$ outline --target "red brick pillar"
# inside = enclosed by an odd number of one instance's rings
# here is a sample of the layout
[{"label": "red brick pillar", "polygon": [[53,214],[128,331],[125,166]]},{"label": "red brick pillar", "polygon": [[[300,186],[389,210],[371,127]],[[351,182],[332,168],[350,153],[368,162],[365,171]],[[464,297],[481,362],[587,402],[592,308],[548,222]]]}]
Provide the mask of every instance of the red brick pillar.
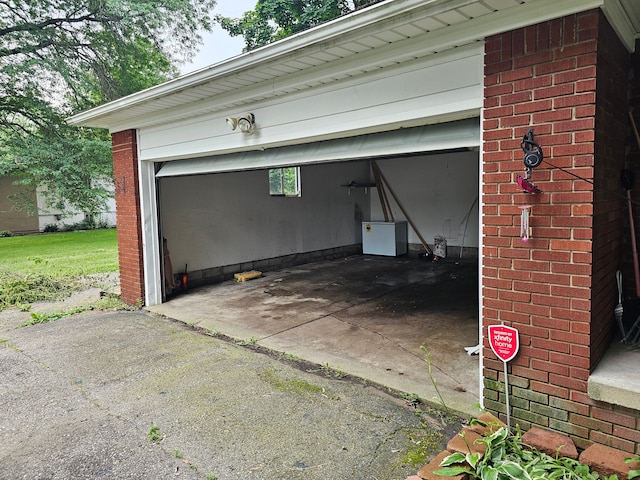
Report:
[{"label": "red brick pillar", "polygon": [[[611,69],[599,71],[606,60],[599,56],[599,49],[619,51],[619,42],[598,9],[489,37],[486,41],[483,140],[483,299],[482,314],[485,339],[488,325],[504,322],[520,330],[521,353],[509,363],[512,418],[525,429],[537,425],[570,434],[579,447],[588,445],[597,430],[612,432],[612,421],[593,421],[597,412],[587,395],[587,379],[611,338],[615,277],[620,257],[621,216],[621,206],[618,179],[620,152],[624,157],[624,134],[621,143],[615,131],[626,131],[620,120],[619,98],[611,93],[617,89],[624,96],[626,89],[617,70],[611,79]],[[532,126],[547,160],[532,171],[530,180],[544,192],[540,194],[523,194],[516,183],[516,174],[524,174],[523,155],[519,142]],[[505,412],[503,365],[484,343],[485,407],[496,412]],[[520,238],[520,218],[522,205],[531,205],[532,236],[526,244]]]},{"label": "red brick pillar", "polygon": [[131,130],[117,132],[112,134],[112,149],[114,172],[119,257],[121,298],[124,302],[131,305],[142,304],[145,295],[144,284],[142,233],[140,196],[137,145],[136,130]]}]

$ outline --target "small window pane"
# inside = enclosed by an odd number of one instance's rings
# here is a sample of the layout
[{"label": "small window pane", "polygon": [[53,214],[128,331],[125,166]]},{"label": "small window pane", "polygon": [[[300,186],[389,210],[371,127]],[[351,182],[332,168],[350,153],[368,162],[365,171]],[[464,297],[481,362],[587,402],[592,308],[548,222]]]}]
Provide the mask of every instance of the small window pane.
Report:
[{"label": "small window pane", "polygon": [[300,196],[299,167],[289,167],[285,168],[269,169],[269,183],[270,195],[295,196]]},{"label": "small window pane", "polygon": [[269,189],[270,195],[284,195],[284,190],[282,182],[282,169],[270,169],[269,172]]},{"label": "small window pane", "polygon": [[298,195],[298,169],[294,167],[283,169],[283,174],[284,194],[290,196],[294,195]]}]

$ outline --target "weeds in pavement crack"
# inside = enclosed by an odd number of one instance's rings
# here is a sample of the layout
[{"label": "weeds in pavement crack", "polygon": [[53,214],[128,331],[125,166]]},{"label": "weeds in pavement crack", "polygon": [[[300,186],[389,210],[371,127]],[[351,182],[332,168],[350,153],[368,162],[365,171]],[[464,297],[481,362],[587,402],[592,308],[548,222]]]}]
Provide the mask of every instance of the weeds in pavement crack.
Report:
[{"label": "weeds in pavement crack", "polygon": [[160,433],[160,429],[156,424],[152,422],[151,427],[147,435],[148,439],[153,443],[159,444],[164,438],[162,434]]},{"label": "weeds in pavement crack", "polygon": [[429,377],[437,395],[440,404],[448,414],[450,411],[445,402],[439,390],[436,382],[434,377],[433,377],[431,360],[429,351],[427,350],[425,346],[420,346],[420,348],[426,355],[425,361],[427,364]]}]

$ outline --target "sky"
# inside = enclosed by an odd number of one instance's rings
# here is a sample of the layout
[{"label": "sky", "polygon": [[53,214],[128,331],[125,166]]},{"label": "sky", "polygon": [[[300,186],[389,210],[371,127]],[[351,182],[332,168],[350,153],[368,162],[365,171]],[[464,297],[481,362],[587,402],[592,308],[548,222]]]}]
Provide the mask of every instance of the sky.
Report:
[{"label": "sky", "polygon": [[[201,46],[199,52],[195,57],[192,63],[182,66],[180,69],[181,74],[186,74],[242,53],[242,49],[244,46],[244,39],[241,37],[231,37],[216,24],[212,33],[203,33],[204,45]],[[244,12],[249,10],[253,10],[258,0],[218,0],[213,15],[220,14],[227,17],[241,17]]]}]

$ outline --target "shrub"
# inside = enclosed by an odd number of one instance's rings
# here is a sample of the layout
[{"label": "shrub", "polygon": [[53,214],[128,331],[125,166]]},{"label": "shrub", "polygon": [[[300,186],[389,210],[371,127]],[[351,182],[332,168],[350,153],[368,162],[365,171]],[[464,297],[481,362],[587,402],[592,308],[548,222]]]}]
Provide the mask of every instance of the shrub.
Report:
[{"label": "shrub", "polygon": [[[499,480],[503,479],[524,480],[552,479],[565,480],[618,480],[616,475],[609,477],[601,476],[596,472],[592,472],[588,466],[581,464],[576,460],[560,456],[552,457],[544,453],[529,448],[523,444],[521,440],[522,436],[519,428],[513,436],[506,428],[502,427],[488,436],[476,441],[485,444],[487,450],[483,453],[454,453],[443,459],[440,470],[435,470],[434,474],[446,477],[467,474],[471,479],[488,480]],[[477,421],[482,425],[487,425]]]},{"label": "shrub", "polygon": [[107,219],[101,218],[95,222],[95,228],[98,229],[102,229],[111,228],[111,226],[108,221]]}]

